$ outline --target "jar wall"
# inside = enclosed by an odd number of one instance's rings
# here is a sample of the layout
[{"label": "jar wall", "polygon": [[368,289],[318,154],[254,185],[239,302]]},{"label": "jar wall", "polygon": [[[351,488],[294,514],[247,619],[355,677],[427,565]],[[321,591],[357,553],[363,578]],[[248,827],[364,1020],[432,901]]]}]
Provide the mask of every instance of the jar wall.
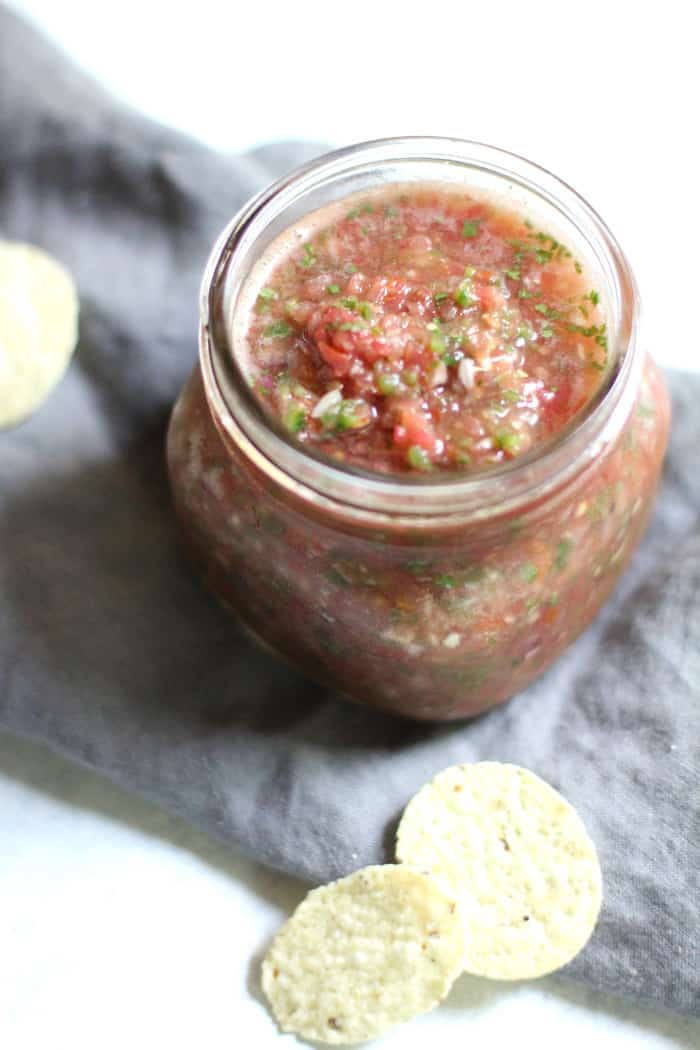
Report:
[{"label": "jar wall", "polygon": [[168,460],[174,500],[188,542],[211,590],[261,639],[314,678],[362,702],[413,718],[445,720],[475,715],[515,695],[542,673],[593,619],[611,591],[643,533],[653,501],[667,439],[669,409],[663,379],[648,358],[634,409],[614,445],[549,508],[523,508],[517,516],[461,530],[385,528],[379,533],[348,525],[341,511],[333,517],[285,498],[220,434],[207,402],[199,368],[193,373],[174,410],[168,437]]}]

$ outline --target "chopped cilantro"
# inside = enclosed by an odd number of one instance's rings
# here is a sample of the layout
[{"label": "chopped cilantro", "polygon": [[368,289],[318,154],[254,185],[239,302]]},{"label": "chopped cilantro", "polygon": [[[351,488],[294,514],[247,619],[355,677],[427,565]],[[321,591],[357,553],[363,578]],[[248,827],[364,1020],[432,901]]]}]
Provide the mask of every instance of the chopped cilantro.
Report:
[{"label": "chopped cilantro", "polygon": [[549,245],[548,253],[551,258],[555,256],[559,258],[571,257],[571,254],[565,246],[559,242],[552,236],[542,231],[538,231],[535,235],[538,242]]},{"label": "chopped cilantro", "polygon": [[509,244],[516,250],[515,258],[519,263],[525,253],[532,255],[540,265],[544,265],[555,258],[559,259],[571,256],[567,248],[550,235],[540,231],[527,234],[529,238],[534,238],[539,244],[529,243],[515,239],[509,240]]},{"label": "chopped cilantro", "polygon": [[569,557],[574,545],[572,539],[568,537],[562,537],[557,543],[555,560],[554,561],[554,568],[559,572],[563,571],[566,567],[568,563]]},{"label": "chopped cilantro", "polygon": [[439,292],[434,294],[433,298],[436,305],[438,305],[450,297],[447,292]]},{"label": "chopped cilantro", "polygon": [[518,291],[518,297],[522,299],[527,299],[532,298],[532,293],[521,287]]},{"label": "chopped cilantro", "polygon": [[455,587],[456,583],[455,577],[451,575],[440,575],[435,578],[434,582],[436,585],[445,589],[452,589]]},{"label": "chopped cilantro", "polygon": [[477,221],[466,220],[463,224],[461,234],[464,239],[477,237],[479,231],[479,222]]},{"label": "chopped cilantro", "polygon": [[275,289],[271,288],[265,287],[259,293],[258,297],[264,301],[268,301],[273,300],[278,298],[278,293]]},{"label": "chopped cilantro", "polygon": [[332,283],[327,286],[326,291],[332,295],[336,295],[340,293],[340,287],[337,283]]},{"label": "chopped cilantro", "polygon": [[353,274],[358,272],[358,267],[351,263],[345,264],[344,271],[348,274]]},{"label": "chopped cilantro", "polygon": [[358,307],[358,302],[357,298],[353,297],[347,297],[340,300],[341,305],[349,309],[355,311]]},{"label": "chopped cilantro", "polygon": [[607,351],[608,345],[607,341],[606,326],[605,324],[598,326],[593,325],[589,326],[584,326],[573,323],[568,323],[567,328],[570,332],[574,332],[588,338],[593,338],[597,345]]},{"label": "chopped cilantro", "polygon": [[445,352],[442,356],[442,360],[448,367],[459,364],[464,359],[465,355],[463,351],[457,347],[456,347]]},{"label": "chopped cilantro", "polygon": [[537,567],[534,563],[528,562],[520,566],[519,573],[522,579],[527,583],[532,583],[538,577],[539,573]]},{"label": "chopped cilantro", "polygon": [[458,287],[454,294],[454,299],[457,305],[463,308],[468,308],[474,305],[475,301],[472,296],[473,290],[473,286],[471,280],[467,279]]},{"label": "chopped cilantro", "polygon": [[366,320],[371,320],[373,315],[371,307],[369,303],[364,302],[359,304],[359,311],[362,317]]},{"label": "chopped cilantro", "polygon": [[316,262],[315,251],[313,247],[310,243],[303,244],[303,255],[300,261],[302,266],[307,268],[312,266]]},{"label": "chopped cilantro", "polygon": [[521,275],[521,271],[517,268],[513,268],[505,271],[507,276],[513,280],[520,280]]},{"label": "chopped cilantro", "polygon": [[281,320],[271,324],[264,329],[263,335],[267,338],[273,338],[277,339],[286,338],[292,334],[293,328],[285,321]]}]

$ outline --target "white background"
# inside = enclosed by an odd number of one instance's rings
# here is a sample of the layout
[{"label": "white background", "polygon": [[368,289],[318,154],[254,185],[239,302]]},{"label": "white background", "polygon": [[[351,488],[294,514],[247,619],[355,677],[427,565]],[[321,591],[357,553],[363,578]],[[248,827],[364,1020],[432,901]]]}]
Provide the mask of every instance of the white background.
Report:
[{"label": "white background", "polygon": [[[568,180],[599,209],[625,247],[638,277],[645,309],[643,339],[663,364],[700,368],[697,290],[700,271],[700,222],[697,211],[698,45],[691,4],[487,2],[350,3],[213,2],[27,0],[11,5],[29,14],[76,60],[132,105],[223,150],[235,151],[277,138],[301,138],[337,144],[389,134],[428,133],[479,139],[525,154]],[[278,924],[301,897],[303,888],[256,866],[155,809],[39,748],[0,737],[0,1045],[4,1050],[184,1047],[275,1049],[295,1042],[277,1033],[260,999],[257,972],[260,952]],[[443,1008],[388,1037],[381,1046],[410,1049],[431,1040],[442,1048],[525,1045],[616,1048],[700,1047],[700,1023],[656,1015],[554,980],[511,988],[462,979]]]}]

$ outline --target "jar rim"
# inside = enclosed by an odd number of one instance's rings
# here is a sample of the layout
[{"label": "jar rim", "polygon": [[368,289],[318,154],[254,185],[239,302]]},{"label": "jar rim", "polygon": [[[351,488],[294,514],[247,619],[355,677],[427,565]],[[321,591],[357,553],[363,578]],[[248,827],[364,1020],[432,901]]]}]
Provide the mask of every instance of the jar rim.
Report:
[{"label": "jar rim", "polygon": [[[300,166],[262,190],[233,217],[216,242],[205,270],[200,293],[200,358],[206,394],[219,426],[276,482],[314,501],[340,503],[360,516],[423,517],[445,516],[487,517],[539,501],[577,475],[617,436],[630,412],[636,390],[633,376],[641,374],[641,355],[637,345],[638,296],[632,271],[620,246],[598,213],[568,184],[544,168],[516,154],[486,144],[454,138],[424,136],[379,139],[334,150]],[[233,348],[232,328],[225,305],[225,285],[233,278],[239,288],[247,276],[243,256],[282,208],[341,178],[386,166],[420,162],[458,165],[514,183],[574,224],[604,269],[609,291],[609,353],[613,362],[604,381],[580,413],[548,441],[496,468],[472,474],[382,474],[343,464],[297,443],[263,408],[250,389]]]}]

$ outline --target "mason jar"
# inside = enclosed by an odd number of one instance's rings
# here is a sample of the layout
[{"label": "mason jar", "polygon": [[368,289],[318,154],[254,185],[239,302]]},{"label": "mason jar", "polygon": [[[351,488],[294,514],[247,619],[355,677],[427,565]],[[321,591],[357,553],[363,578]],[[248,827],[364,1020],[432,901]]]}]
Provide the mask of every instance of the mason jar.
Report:
[{"label": "mason jar", "polygon": [[[285,177],[251,200],[225,228],[209,260],[202,285],[199,361],[172,411],[167,453],[174,502],[188,546],[208,587],[257,638],[315,679],[357,701],[415,719],[446,720],[472,716],[523,691],[591,623],[626,566],[645,529],[654,498],[667,440],[670,410],[663,378],[637,342],[638,296],[630,268],[614,237],[591,207],[572,188],[530,161],[488,146],[453,139],[402,138],[357,145],[328,154]],[[485,193],[555,229],[595,277],[608,322],[609,366],[598,391],[573,421],[540,446],[487,472],[386,475],[340,464],[300,444],[263,411],[245,379],[237,354],[237,308],[254,266],[274,240],[310,212],[347,196],[384,186],[429,183]]]}]

